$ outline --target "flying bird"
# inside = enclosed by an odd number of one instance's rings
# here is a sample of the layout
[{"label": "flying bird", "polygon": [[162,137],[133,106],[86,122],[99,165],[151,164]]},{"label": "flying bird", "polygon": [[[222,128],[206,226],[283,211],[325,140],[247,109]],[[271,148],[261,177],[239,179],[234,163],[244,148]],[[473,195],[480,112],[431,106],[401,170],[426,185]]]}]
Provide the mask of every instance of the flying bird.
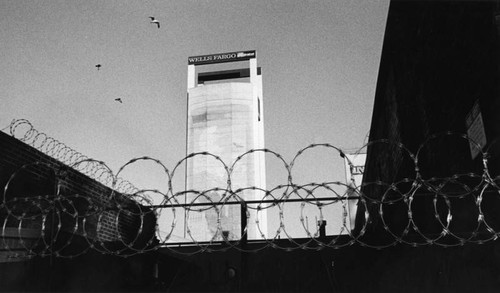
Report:
[{"label": "flying bird", "polygon": [[100,69],[101,65],[102,64],[98,64],[94,66],[97,68],[98,71]]},{"label": "flying bird", "polygon": [[155,23],[157,26],[159,30],[160,27],[160,23],[159,21],[155,19],[155,17],[150,16],[149,18],[151,19],[150,23]]},{"label": "flying bird", "polygon": [[123,103],[121,99],[122,98],[116,98],[115,101],[122,103]]}]

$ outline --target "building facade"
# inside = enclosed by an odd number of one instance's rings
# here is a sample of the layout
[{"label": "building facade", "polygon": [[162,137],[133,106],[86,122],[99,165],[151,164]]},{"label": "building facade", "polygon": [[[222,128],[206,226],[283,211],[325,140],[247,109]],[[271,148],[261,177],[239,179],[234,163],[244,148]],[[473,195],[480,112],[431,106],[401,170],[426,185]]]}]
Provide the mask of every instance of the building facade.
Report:
[{"label": "building facade", "polygon": [[[62,144],[42,133],[31,135],[36,132],[32,130],[21,136],[22,140],[0,131],[0,186],[2,190],[0,204],[0,277],[3,292],[37,291],[99,291],[114,292],[150,290],[154,280],[155,254],[150,251],[156,243],[156,216],[149,208],[134,201],[131,195],[112,188],[102,180],[106,176],[98,177],[89,172],[91,165],[69,164],[70,156],[77,153],[66,146],[66,152],[55,152]],[[52,140],[52,149],[46,146]]]},{"label": "building facade", "polygon": [[236,52],[188,57],[187,105],[187,154],[200,153],[187,159],[186,172],[186,204],[208,204],[204,206],[194,206],[187,211],[185,217],[185,226],[186,238],[191,238],[196,241],[206,241],[226,239],[236,240],[244,236],[250,239],[260,239],[266,235],[267,221],[264,209],[257,211],[258,204],[247,205],[244,209],[240,202],[258,200],[264,197],[266,185],[265,176],[265,154],[255,150],[264,148],[264,121],[261,71],[257,64],[255,51]]},{"label": "building facade", "polygon": [[[378,199],[367,203],[373,228],[382,226],[377,200],[388,199],[393,195],[396,199],[402,194],[411,194],[415,199],[411,203],[413,222],[421,225],[415,235],[442,233],[442,223],[450,225],[455,233],[470,233],[478,225],[479,209],[483,214],[485,221],[493,226],[498,225],[499,218],[494,211],[498,208],[498,203],[493,199],[496,193],[493,183],[480,192],[475,189],[484,185],[481,179],[486,178],[483,158],[487,160],[489,178],[497,178],[500,168],[500,119],[498,113],[500,106],[500,49],[500,3],[493,1],[400,1],[391,1],[385,34],[374,104],[366,166],[364,177],[364,182],[382,182],[388,185],[378,184],[365,185],[363,192],[368,197]],[[385,223],[397,234],[406,233],[411,236],[412,230],[405,231],[408,221],[408,208],[384,210]],[[391,192],[387,187],[394,183],[399,193]],[[382,230],[376,230],[375,237],[389,234]],[[480,207],[475,201],[480,194],[484,198]],[[360,220],[366,218],[362,209],[358,214]],[[385,139],[390,143],[373,143]],[[463,193],[461,197],[445,196]],[[440,221],[436,220],[436,214],[440,214]],[[440,194],[440,198],[434,199],[435,194]],[[447,213],[454,216],[446,218]]]}]

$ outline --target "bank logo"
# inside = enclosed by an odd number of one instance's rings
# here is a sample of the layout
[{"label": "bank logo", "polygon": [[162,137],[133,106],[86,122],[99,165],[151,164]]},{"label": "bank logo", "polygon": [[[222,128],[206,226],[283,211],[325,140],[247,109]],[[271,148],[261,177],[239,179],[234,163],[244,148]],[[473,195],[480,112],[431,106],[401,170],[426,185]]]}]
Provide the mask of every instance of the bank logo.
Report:
[{"label": "bank logo", "polygon": [[254,57],[255,55],[255,51],[251,51],[253,52],[238,52],[237,54],[237,58],[250,57]]}]

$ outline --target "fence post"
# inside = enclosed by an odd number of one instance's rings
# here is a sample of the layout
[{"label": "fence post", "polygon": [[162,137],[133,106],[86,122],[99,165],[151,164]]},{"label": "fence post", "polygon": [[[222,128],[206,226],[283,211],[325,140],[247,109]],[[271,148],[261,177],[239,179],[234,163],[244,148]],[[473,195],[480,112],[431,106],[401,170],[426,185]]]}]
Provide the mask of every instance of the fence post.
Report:
[{"label": "fence post", "polygon": [[[241,202],[241,229],[240,250],[241,248],[240,254],[241,258],[240,259],[240,287],[240,291],[246,287],[247,275],[247,251],[246,253],[247,246],[248,234],[247,223],[247,206],[246,202]],[[246,233],[245,231],[246,228]]]}]

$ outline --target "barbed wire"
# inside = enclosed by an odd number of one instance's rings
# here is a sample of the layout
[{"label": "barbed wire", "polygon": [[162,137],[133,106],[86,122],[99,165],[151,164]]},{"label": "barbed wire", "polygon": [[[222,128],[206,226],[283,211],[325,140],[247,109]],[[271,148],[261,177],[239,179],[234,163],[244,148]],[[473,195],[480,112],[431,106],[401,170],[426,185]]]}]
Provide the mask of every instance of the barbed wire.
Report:
[{"label": "barbed wire", "polygon": [[131,183],[121,178],[114,176],[104,162],[91,159],[79,152],[71,148],[65,144],[51,137],[46,134],[35,129],[31,123],[25,119],[14,119],[8,127],[11,135],[21,141],[33,147],[38,150],[88,176],[106,186],[118,188],[117,192],[128,193],[137,192],[137,188]]},{"label": "barbed wire", "polygon": [[[380,249],[400,244],[415,246],[437,245],[444,247],[460,246],[468,243],[479,244],[498,239],[500,231],[500,222],[495,208],[500,204],[500,177],[492,173],[493,168],[489,164],[496,158],[466,135],[449,132],[431,135],[413,153],[402,144],[384,139],[369,142],[358,151],[379,147],[388,147],[411,166],[408,176],[398,180],[376,179],[365,178],[364,183],[356,185],[354,178],[347,178],[346,182],[333,181],[298,184],[294,170],[297,160],[306,153],[322,149],[331,150],[353,167],[353,163],[342,149],[330,144],[313,144],[301,149],[289,163],[280,154],[268,149],[256,149],[247,151],[228,164],[215,154],[203,152],[189,154],[170,169],[159,160],[148,156],[131,159],[114,174],[103,162],[90,159],[42,133],[37,132],[27,120],[12,121],[11,135],[111,188],[99,199],[67,189],[30,197],[10,196],[16,193],[11,183],[24,176],[20,170],[36,165],[44,165],[57,183],[63,184],[67,178],[61,175],[54,164],[36,162],[22,166],[12,174],[5,185],[0,206],[1,232],[1,250],[17,257],[49,256],[74,257],[93,249],[105,253],[126,257],[162,248],[178,254],[192,254],[233,249],[252,253],[269,247],[289,251],[300,249],[305,250],[335,249],[355,245]],[[477,148],[478,156],[482,157],[481,166],[473,171],[447,174],[435,178],[422,164],[431,143],[448,138],[458,139],[464,146]],[[237,186],[234,181],[235,169],[246,157],[262,153],[276,158],[281,162],[286,173],[286,182],[269,189],[256,186]],[[210,157],[219,163],[223,171],[222,185],[198,190],[194,189],[175,191],[172,183],[179,169],[191,159]],[[144,161],[157,165],[163,170],[168,186],[166,192],[155,189],[138,189],[118,177],[126,168]],[[238,235],[227,238],[227,210],[234,207],[242,211],[235,221],[242,223]],[[311,207],[319,217],[318,223],[333,219],[338,230],[325,234],[320,225],[310,230],[308,223]],[[199,222],[190,217],[193,213],[212,223],[212,232],[208,238],[200,239],[195,232]],[[272,224],[278,228],[271,233],[269,227],[270,220],[262,221],[259,215],[268,214],[272,211],[278,216]],[[290,216],[299,221],[291,222],[287,216],[290,206],[295,206],[295,214]],[[354,203],[358,212],[354,220],[348,213]],[[292,231],[298,226],[305,237],[297,238]],[[248,191],[261,196],[257,198],[247,199]],[[24,133],[19,133],[20,125],[28,126]],[[182,230],[188,237],[175,235]],[[254,230],[253,239],[249,234],[250,229]]]}]

